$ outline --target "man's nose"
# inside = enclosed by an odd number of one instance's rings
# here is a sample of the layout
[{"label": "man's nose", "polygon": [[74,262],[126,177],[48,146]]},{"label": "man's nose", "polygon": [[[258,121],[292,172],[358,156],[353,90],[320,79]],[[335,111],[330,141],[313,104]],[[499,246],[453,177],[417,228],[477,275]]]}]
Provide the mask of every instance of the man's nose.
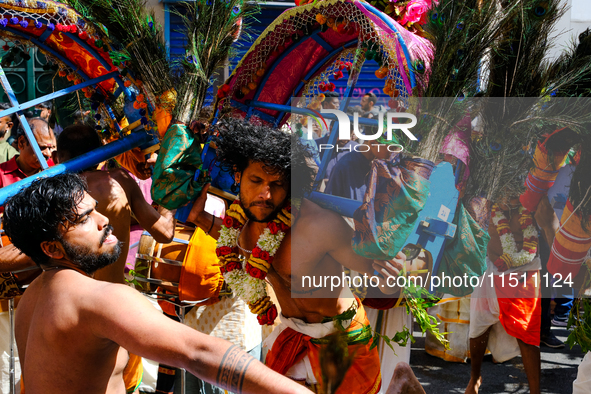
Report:
[{"label": "man's nose", "polygon": [[42,155],[47,159],[51,158],[53,149],[49,147],[47,147],[42,150],[41,151]]},{"label": "man's nose", "polygon": [[260,191],[259,196],[260,198],[264,200],[268,200],[271,199],[271,189],[269,185],[263,185]]},{"label": "man's nose", "polygon": [[98,228],[98,230],[101,231],[106,227],[109,225],[109,219],[105,216],[96,211],[95,212],[97,216],[96,219],[95,218]]}]

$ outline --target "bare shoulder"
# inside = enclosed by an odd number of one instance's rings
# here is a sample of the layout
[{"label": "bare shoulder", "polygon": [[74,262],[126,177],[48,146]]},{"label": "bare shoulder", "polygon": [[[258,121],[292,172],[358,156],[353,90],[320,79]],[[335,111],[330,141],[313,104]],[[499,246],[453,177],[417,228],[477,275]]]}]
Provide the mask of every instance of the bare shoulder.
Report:
[{"label": "bare shoulder", "polygon": [[307,199],[303,199],[299,215],[297,222],[298,226],[305,227],[322,227],[326,229],[336,225],[344,223],[342,217],[335,212],[321,207],[317,204]]},{"label": "bare shoulder", "polygon": [[340,243],[340,240],[344,239],[349,242],[352,229],[339,214],[331,210],[323,208],[310,200],[304,199],[301,206],[300,215],[296,223],[296,231],[300,234],[310,234],[314,240],[320,242]]}]

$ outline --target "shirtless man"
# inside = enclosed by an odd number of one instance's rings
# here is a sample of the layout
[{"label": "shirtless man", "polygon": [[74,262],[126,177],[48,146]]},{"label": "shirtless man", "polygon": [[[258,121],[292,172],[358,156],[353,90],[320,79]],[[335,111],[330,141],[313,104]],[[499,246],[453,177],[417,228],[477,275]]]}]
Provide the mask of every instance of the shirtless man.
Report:
[{"label": "shirtless man", "polygon": [[[269,351],[266,358],[267,365],[295,380],[305,381],[308,386],[317,389],[319,382],[320,370],[311,371],[306,365],[317,365],[318,354],[301,348],[285,339],[284,333],[293,338],[321,338],[337,331],[335,322],[339,321],[347,332],[368,327],[363,307],[353,296],[348,286],[340,286],[334,289],[301,289],[302,275],[341,276],[343,266],[362,273],[373,274],[374,268],[381,270],[381,266],[354,253],[351,247],[352,230],[338,214],[324,209],[304,198],[301,202],[297,219],[292,217],[292,224],[275,255],[267,276],[281,308],[282,325],[276,328],[270,340],[276,339],[274,343],[265,344]],[[240,184],[240,200],[248,221],[242,229],[238,238],[239,247],[245,257],[255,246],[261,234],[289,199],[301,198],[312,185],[315,173],[306,165],[309,154],[301,143],[282,131],[253,125],[234,120],[230,120],[220,125],[217,156],[220,163],[234,174],[236,182]],[[371,333],[362,344],[349,342],[349,353],[356,353],[354,365],[345,376],[338,393],[378,393],[381,383],[379,359],[376,349],[371,349]],[[189,214],[189,220],[217,238],[223,221],[203,212],[206,188]],[[404,392],[411,386],[410,392],[421,392],[420,386],[407,366],[402,365],[395,373],[402,376],[392,392]],[[397,274],[405,260],[400,255],[390,262],[394,267],[391,274]],[[293,298],[291,293],[306,294],[308,298]],[[295,353],[304,352],[306,356],[298,362]],[[343,317],[343,313],[352,310],[355,316]],[[299,331],[293,330],[293,326],[299,326]],[[292,258],[297,260],[297,264],[292,264]]]},{"label": "shirtless man", "polygon": [[[87,183],[90,195],[97,200],[99,212],[108,218],[114,229],[114,234],[122,243],[122,252],[117,262],[96,272],[93,278],[114,283],[124,283],[124,268],[129,246],[131,215],[133,213],[139,224],[154,237],[157,242],[164,243],[170,243],[174,237],[175,225],[174,212],[161,208],[157,211],[148,204],[134,179],[125,171],[121,169],[106,171],[99,171],[93,168],[81,174]],[[82,124],[76,124],[65,128],[59,136],[57,146],[57,156],[60,163],[80,156],[103,145],[96,131],[89,126]]]},{"label": "shirtless man", "polygon": [[[524,242],[524,231],[521,227],[522,214],[520,214],[521,206],[518,196],[507,196],[503,197],[493,208],[489,230],[490,239],[487,249],[487,269],[484,278],[495,278],[493,283],[487,279],[480,287],[476,287],[471,297],[470,342],[471,366],[471,379],[464,393],[469,394],[478,393],[482,382],[481,370],[483,358],[490,338],[494,332],[496,342],[505,344],[502,353],[495,354],[496,347],[490,347],[496,361],[503,362],[520,353],[529,384],[531,394],[540,393],[540,338],[541,304],[539,289],[535,276],[539,274],[541,263],[539,255],[520,263],[512,261],[507,263],[500,257],[507,252],[503,247],[499,233],[503,231],[507,225],[510,234],[514,239],[518,251],[522,250]],[[534,218],[543,220],[542,230],[553,235],[550,224],[546,225],[547,212],[553,212],[546,197],[543,197]],[[499,218],[498,227],[495,223],[495,209],[499,210],[503,218],[507,218],[509,224],[503,224]],[[519,277],[520,286],[508,285],[513,276]],[[493,331],[493,326],[500,323],[503,329]],[[534,215],[524,210],[523,215]],[[514,351],[510,351],[513,342]],[[537,227],[535,233],[537,239]]]},{"label": "shirtless man", "polygon": [[79,393],[124,394],[125,390],[122,373],[128,359],[127,350],[148,358],[186,369],[208,381],[212,382],[233,392],[256,393],[309,393],[306,389],[268,369],[250,356],[223,340],[207,336],[163,316],[138,292],[128,286],[95,280],[90,277],[95,270],[113,263],[117,260],[121,249],[107,218],[96,211],[97,202],[88,194],[83,180],[78,175],[65,174],[38,180],[7,202],[5,213],[5,227],[15,246],[33,259],[44,271],[25,292],[16,316],[16,336],[27,393]]}]

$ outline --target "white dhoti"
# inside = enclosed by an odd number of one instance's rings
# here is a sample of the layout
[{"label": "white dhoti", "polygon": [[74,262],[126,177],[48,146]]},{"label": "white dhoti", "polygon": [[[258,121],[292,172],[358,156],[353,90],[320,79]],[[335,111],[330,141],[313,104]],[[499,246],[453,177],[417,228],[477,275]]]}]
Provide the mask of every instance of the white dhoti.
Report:
[{"label": "white dhoti", "polygon": [[[2,379],[0,392],[5,393],[10,393],[10,333],[9,312],[0,312],[0,341],[1,363],[1,375]],[[15,386],[16,388],[14,392],[20,392],[20,380],[21,374],[20,363],[16,346],[16,342],[14,343],[15,369]]]},{"label": "white dhoti", "polygon": [[591,351],[586,353],[586,354],[578,368],[577,378],[573,383],[573,394],[591,394]]},{"label": "white dhoti", "polygon": [[[412,315],[407,314],[406,307],[398,307],[382,311],[376,309],[365,307],[366,313],[371,326],[376,332],[391,338],[398,332],[402,331],[405,326],[412,332],[413,330],[413,322]],[[411,347],[410,341],[403,347],[393,343],[394,351],[381,339],[378,346],[378,351],[381,365],[382,387],[379,393],[381,394],[385,393],[393,376],[394,370],[399,361],[410,363]]]}]

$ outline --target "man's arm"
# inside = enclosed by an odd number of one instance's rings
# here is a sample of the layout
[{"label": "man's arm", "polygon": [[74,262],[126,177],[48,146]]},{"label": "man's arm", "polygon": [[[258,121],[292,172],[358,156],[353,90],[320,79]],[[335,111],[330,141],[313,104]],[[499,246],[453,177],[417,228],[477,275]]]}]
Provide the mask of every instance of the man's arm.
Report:
[{"label": "man's arm", "polygon": [[17,248],[11,244],[4,247],[0,248],[0,272],[5,272],[18,271],[35,266],[37,265],[27,256],[23,253]]},{"label": "man's arm", "polygon": [[113,341],[132,353],[169,365],[185,369],[204,380],[224,389],[237,393],[312,393],[305,388],[273,371],[234,345],[224,340],[206,335],[174,321],[161,314],[138,292],[125,285],[105,283],[102,287],[94,290],[94,295],[85,300],[84,309],[88,323],[96,336],[106,338]]},{"label": "man's arm", "polygon": [[547,196],[544,196],[540,201],[537,208],[534,216],[537,224],[542,230],[544,238],[551,249],[555,235],[558,230],[560,223],[554,211],[554,210],[550,204]]},{"label": "man's arm", "polygon": [[202,229],[207,234],[217,240],[219,237],[219,231],[223,223],[223,220],[205,211],[205,205],[207,198],[207,194],[210,184],[206,184],[201,193],[194,203],[192,208],[187,218],[187,221],[194,224]]},{"label": "man's arm", "polygon": [[123,188],[127,196],[131,209],[139,223],[144,229],[150,233],[157,242],[164,243],[170,243],[174,237],[176,220],[174,219],[175,210],[170,211],[162,207],[157,211],[146,201],[141,190],[135,181],[127,172],[122,170],[113,172],[115,178]]},{"label": "man's arm", "polygon": [[[361,273],[373,274],[373,260],[360,256],[353,251],[351,244],[351,240],[353,236],[353,230],[340,215],[330,210],[321,208],[307,199],[304,198],[301,209],[302,215],[298,220],[297,228],[292,231],[292,237],[306,236],[309,243],[309,249],[317,251],[317,254],[328,254],[343,266]],[[315,234],[315,236],[307,237],[307,234]]]}]

